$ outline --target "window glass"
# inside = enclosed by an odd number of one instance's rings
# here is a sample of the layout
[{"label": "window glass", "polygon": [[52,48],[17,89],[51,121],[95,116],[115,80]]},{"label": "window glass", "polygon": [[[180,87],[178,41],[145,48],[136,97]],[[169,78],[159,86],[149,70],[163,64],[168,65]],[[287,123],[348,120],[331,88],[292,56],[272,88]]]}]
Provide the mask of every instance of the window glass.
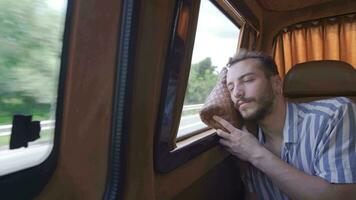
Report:
[{"label": "window glass", "polygon": [[194,46],[188,84],[185,97],[184,104],[177,136],[178,138],[206,127],[206,125],[201,121],[198,113],[208,95],[216,83],[218,74],[231,56],[236,52],[239,37],[240,29],[225,16],[217,7],[207,0],[202,0],[201,2],[195,41]]},{"label": "window glass", "polygon": [[44,161],[51,151],[53,144],[56,106],[57,97],[63,34],[67,2],[66,0],[0,0],[0,102],[0,176],[6,174],[36,165]]}]

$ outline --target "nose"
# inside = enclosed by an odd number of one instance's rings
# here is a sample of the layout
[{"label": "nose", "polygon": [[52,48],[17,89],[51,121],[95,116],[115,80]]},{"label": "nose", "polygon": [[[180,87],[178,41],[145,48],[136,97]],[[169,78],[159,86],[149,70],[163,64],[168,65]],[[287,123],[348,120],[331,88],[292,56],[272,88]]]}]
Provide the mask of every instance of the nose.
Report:
[{"label": "nose", "polygon": [[236,86],[233,91],[233,95],[235,98],[239,98],[243,96],[244,94],[243,88],[238,86]]}]

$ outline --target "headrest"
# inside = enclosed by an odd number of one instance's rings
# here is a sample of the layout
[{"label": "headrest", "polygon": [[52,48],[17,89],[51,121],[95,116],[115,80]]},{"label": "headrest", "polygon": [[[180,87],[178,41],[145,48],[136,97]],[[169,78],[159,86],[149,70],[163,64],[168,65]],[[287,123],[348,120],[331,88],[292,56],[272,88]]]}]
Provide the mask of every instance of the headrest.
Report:
[{"label": "headrest", "polygon": [[325,96],[356,96],[356,71],[350,64],[340,61],[324,60],[322,61],[313,61],[297,64],[291,68],[291,69],[287,74],[284,81],[284,95],[287,97],[302,97]]}]

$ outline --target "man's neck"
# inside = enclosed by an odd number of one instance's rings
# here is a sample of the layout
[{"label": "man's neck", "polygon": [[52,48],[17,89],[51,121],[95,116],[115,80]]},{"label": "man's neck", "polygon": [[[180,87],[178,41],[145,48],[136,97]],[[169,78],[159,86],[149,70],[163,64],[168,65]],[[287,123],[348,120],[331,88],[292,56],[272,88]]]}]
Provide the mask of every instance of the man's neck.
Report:
[{"label": "man's neck", "polygon": [[271,113],[262,120],[258,122],[259,125],[265,134],[266,140],[267,140],[283,139],[283,131],[286,115],[286,102],[284,98],[280,97],[281,98],[277,98],[273,105],[273,108]]}]

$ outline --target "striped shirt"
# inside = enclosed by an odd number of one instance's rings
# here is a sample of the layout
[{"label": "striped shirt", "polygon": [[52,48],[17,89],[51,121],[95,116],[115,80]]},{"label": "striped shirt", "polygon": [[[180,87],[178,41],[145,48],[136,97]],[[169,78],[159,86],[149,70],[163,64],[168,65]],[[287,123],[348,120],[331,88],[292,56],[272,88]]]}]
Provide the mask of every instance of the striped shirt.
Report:
[{"label": "striped shirt", "polygon": [[[343,97],[329,99],[297,104],[291,103],[287,103],[287,109],[286,118],[283,131],[283,141],[280,158],[289,164],[309,175],[321,177],[330,183],[356,183],[356,106],[350,99]],[[256,192],[260,199],[289,199],[266,175],[250,164],[246,173],[243,177],[243,181],[250,192]],[[261,144],[265,144],[265,139],[263,131],[259,128],[258,139]]]}]

